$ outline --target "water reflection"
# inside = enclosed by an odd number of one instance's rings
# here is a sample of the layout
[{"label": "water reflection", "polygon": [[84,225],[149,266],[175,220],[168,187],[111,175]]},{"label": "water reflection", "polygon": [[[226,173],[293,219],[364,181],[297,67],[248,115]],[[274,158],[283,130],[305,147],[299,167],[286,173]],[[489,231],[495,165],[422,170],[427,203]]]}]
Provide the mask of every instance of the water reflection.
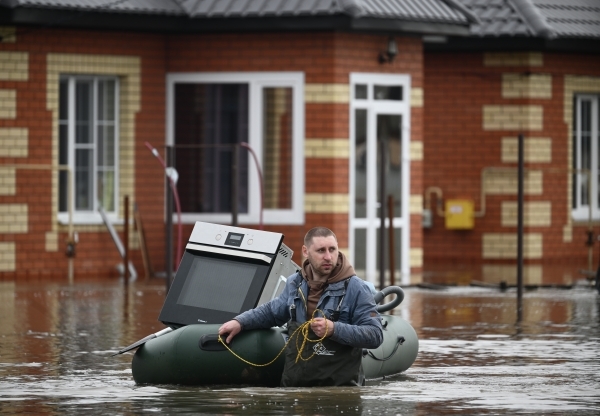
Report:
[{"label": "water reflection", "polygon": [[149,284],[140,281],[126,288],[119,282],[63,284],[30,284],[0,283],[0,414],[34,413],[39,414],[124,414],[172,413],[208,415],[221,414],[290,415],[460,414],[471,413],[507,414],[522,413],[558,414],[597,414],[600,410],[600,361],[597,354],[600,349],[600,297],[585,286],[567,290],[545,289],[525,292],[523,321],[516,324],[516,292],[480,288],[456,287],[441,291],[407,288],[405,301],[395,313],[403,316],[415,327],[420,339],[420,351],[416,363],[404,374],[382,380],[374,380],[365,388],[276,389],[256,387],[137,386],[131,378],[131,354],[109,357],[112,353],[164,327],[157,319],[164,299],[164,285],[160,281]]}]

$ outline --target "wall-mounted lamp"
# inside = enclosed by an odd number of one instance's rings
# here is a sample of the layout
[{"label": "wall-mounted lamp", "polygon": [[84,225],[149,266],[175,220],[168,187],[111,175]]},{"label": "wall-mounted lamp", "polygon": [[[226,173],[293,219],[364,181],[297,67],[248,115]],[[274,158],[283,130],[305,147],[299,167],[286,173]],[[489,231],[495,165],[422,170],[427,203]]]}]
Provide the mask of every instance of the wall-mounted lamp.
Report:
[{"label": "wall-mounted lamp", "polygon": [[388,41],[387,48],[385,52],[381,52],[379,55],[379,61],[380,63],[384,63],[386,62],[391,63],[394,59],[397,54],[398,54],[398,50],[397,45],[394,38],[390,37]]}]

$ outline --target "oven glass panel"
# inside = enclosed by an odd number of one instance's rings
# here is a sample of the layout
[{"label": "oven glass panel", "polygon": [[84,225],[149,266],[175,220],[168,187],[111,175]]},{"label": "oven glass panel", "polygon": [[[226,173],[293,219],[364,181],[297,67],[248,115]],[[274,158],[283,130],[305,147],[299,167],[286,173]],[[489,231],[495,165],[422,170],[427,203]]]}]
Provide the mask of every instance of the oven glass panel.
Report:
[{"label": "oven glass panel", "polygon": [[258,267],[257,265],[204,257],[194,257],[185,282],[177,301],[181,305],[189,306],[234,313],[240,313],[247,294],[252,283]]}]

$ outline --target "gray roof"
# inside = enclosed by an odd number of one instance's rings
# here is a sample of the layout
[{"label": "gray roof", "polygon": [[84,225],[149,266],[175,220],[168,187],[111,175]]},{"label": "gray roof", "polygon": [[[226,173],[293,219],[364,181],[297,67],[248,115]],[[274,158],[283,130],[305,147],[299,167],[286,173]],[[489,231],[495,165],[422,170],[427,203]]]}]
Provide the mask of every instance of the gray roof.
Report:
[{"label": "gray roof", "polygon": [[135,13],[165,15],[178,15],[196,18],[209,18],[220,17],[229,18],[333,15],[347,15],[357,18],[365,17],[468,25],[470,17],[455,0],[287,0],[0,0],[0,5],[15,8],[47,8],[69,10],[80,10],[117,13]]},{"label": "gray roof", "polygon": [[481,22],[471,25],[471,33],[477,36],[516,36],[539,37],[548,39],[557,38],[600,38],[600,0],[458,0],[478,17]]}]

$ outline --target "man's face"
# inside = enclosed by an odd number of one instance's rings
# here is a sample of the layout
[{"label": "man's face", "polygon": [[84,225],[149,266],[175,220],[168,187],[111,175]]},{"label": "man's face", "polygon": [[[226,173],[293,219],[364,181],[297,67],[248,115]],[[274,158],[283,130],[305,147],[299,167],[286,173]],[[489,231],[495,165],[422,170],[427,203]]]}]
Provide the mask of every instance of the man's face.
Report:
[{"label": "man's face", "polygon": [[304,255],[308,260],[312,267],[314,273],[322,277],[326,277],[330,275],[337,262],[338,256],[338,247],[336,239],[332,236],[326,237],[313,237],[312,242],[308,247],[303,245],[302,250]]}]

